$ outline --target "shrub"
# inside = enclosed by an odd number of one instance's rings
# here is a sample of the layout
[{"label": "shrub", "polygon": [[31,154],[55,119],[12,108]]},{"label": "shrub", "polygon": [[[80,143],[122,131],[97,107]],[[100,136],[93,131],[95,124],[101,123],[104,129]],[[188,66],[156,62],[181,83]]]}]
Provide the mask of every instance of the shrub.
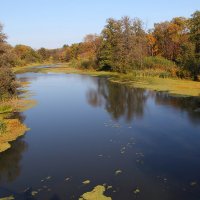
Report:
[{"label": "shrub", "polygon": [[143,69],[159,70],[163,72],[161,74],[160,72],[160,77],[166,78],[167,77],[177,77],[177,74],[179,70],[175,63],[162,57],[158,56],[154,57],[145,57],[143,61]]},{"label": "shrub", "polygon": [[0,81],[0,99],[1,99],[14,95],[16,93],[16,89],[17,85],[16,86],[15,76],[12,72],[10,68],[0,67],[0,78],[1,76]]},{"label": "shrub", "polygon": [[96,60],[91,58],[92,59],[86,59],[81,61],[80,63],[80,67],[84,69],[96,69],[97,67],[97,65]]},{"label": "shrub", "polygon": [[6,130],[6,124],[2,121],[0,121],[0,135],[4,133]]}]

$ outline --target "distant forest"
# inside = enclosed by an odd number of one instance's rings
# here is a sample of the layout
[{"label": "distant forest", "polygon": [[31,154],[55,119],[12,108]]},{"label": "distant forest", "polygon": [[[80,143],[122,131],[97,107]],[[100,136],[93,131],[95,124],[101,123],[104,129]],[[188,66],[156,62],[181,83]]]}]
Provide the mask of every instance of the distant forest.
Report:
[{"label": "distant forest", "polygon": [[62,48],[54,49],[49,49],[41,48],[37,50],[25,45],[20,44],[13,47],[6,42],[7,38],[3,31],[3,27],[0,23],[0,99],[16,93],[16,87],[15,76],[12,71],[12,67],[17,67],[30,65],[36,63],[40,64],[45,63],[68,63],[73,67],[84,69],[105,70],[123,73],[128,73],[134,71],[144,71],[150,75],[162,77],[162,78],[169,77],[197,80],[200,72],[200,11],[195,11],[190,18],[178,17],[172,19],[172,20],[154,24],[154,28],[149,30],[145,30],[143,21],[137,18],[131,19],[125,16],[118,20],[112,18],[108,19],[105,26],[100,35],[92,34],[86,35],[83,42],[70,45],[65,44]]}]

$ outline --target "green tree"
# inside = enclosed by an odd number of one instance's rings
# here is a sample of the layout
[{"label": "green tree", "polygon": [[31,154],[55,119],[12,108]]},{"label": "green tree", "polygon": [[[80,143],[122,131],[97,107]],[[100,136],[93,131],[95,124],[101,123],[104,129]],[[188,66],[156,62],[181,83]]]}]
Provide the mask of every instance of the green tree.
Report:
[{"label": "green tree", "polygon": [[146,35],[144,30],[142,21],[138,19],[133,20],[128,17],[124,17],[120,20],[108,19],[107,24],[101,34],[102,39],[102,43],[98,57],[99,63],[101,68],[106,68],[110,69],[114,71],[125,72],[128,70],[135,68],[142,68],[142,61],[144,57],[147,53],[147,41],[145,35]]}]

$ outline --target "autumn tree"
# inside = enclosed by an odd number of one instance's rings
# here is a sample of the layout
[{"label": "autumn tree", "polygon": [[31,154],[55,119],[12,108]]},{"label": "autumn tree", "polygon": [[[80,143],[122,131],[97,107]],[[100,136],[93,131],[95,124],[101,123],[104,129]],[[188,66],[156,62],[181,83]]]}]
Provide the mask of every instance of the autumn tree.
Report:
[{"label": "autumn tree", "polygon": [[3,32],[3,27],[0,23],[0,99],[6,98],[8,96],[12,95],[16,93],[16,87],[15,76],[12,72],[11,67],[15,66],[14,65],[13,55],[12,51],[12,47],[8,45],[6,41],[7,37],[6,36]]},{"label": "autumn tree", "polygon": [[25,45],[16,45],[14,49],[15,54],[18,56],[19,60],[19,64],[23,65],[31,63],[36,63],[41,61],[40,58],[39,54],[34,50],[30,47]]},{"label": "autumn tree", "polygon": [[41,59],[41,61],[48,61],[50,57],[49,51],[48,50],[44,48],[40,48],[37,52]]},{"label": "autumn tree", "polygon": [[200,11],[196,11],[193,15],[192,13],[192,18],[190,20],[190,28],[191,40],[194,42],[195,46],[195,52],[197,57],[199,58],[200,56]]}]

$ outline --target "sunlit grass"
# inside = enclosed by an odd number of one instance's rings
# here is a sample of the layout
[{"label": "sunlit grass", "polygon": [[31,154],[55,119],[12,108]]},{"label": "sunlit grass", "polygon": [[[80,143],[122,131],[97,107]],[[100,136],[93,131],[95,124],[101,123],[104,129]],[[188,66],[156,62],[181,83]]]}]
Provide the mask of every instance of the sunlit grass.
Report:
[{"label": "sunlit grass", "polygon": [[[15,97],[12,97],[12,98],[0,101],[0,152],[2,152],[10,148],[11,147],[10,142],[15,140],[19,137],[23,135],[29,129],[18,119],[9,119],[10,115],[12,115],[12,113],[18,112],[22,112],[32,107],[36,104],[36,101],[28,99]],[[25,85],[28,83],[24,83],[23,87]]]},{"label": "sunlit grass", "polygon": [[172,94],[188,96],[200,96],[200,82],[194,82],[196,81],[178,79],[166,78],[161,78],[159,77],[162,72],[161,70],[151,70],[153,69],[147,70],[134,70],[133,72],[126,74],[122,74],[114,72],[99,71],[91,70],[84,70],[70,67],[70,65],[68,64],[62,64],[64,65],[60,65],[53,67],[45,68],[41,68],[37,71],[43,73],[65,73],[67,74],[71,73],[80,74],[84,74],[94,76],[106,76],[110,77],[109,80],[113,82],[117,82],[122,84],[126,84],[132,87],[141,88],[152,90],[161,91],[166,91]]},{"label": "sunlit grass", "polygon": [[106,190],[104,186],[99,185],[97,186],[90,192],[85,193],[78,199],[81,200],[110,200],[113,198],[104,196],[104,193]]}]

